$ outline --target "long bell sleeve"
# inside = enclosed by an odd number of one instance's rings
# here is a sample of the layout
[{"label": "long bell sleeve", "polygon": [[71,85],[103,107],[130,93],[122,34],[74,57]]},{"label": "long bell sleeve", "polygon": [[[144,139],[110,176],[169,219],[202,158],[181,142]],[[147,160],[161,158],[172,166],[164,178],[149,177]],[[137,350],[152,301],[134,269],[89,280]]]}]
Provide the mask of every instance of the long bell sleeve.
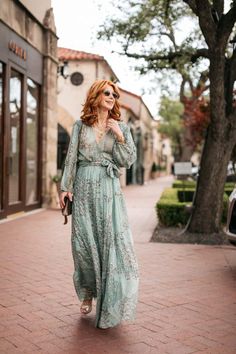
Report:
[{"label": "long bell sleeve", "polygon": [[112,151],[113,158],[115,163],[120,167],[130,168],[132,164],[133,164],[137,157],[136,152],[136,148],[131,134],[130,129],[124,122],[120,123],[120,127],[122,131],[124,138],[124,143],[121,143],[116,140],[113,147],[113,153]]},{"label": "long bell sleeve", "polygon": [[69,145],[66,156],[64,169],[61,181],[61,191],[72,192],[73,194],[73,186],[75,178],[76,172],[77,162],[78,146],[79,138],[79,134],[81,126],[81,121],[77,120],[74,124],[73,127]]}]

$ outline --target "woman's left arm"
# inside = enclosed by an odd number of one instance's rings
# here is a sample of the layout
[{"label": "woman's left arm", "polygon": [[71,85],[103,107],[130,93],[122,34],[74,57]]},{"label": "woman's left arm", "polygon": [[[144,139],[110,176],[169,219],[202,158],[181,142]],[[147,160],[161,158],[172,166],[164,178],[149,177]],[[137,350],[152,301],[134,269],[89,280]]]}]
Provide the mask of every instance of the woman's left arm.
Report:
[{"label": "woman's left arm", "polygon": [[119,139],[116,139],[113,147],[113,153],[112,151],[114,162],[120,167],[130,168],[132,164],[133,164],[137,157],[136,152],[136,148],[131,134],[130,129],[126,124],[122,122],[120,125],[120,128],[123,134],[124,139],[123,142],[120,142]]}]

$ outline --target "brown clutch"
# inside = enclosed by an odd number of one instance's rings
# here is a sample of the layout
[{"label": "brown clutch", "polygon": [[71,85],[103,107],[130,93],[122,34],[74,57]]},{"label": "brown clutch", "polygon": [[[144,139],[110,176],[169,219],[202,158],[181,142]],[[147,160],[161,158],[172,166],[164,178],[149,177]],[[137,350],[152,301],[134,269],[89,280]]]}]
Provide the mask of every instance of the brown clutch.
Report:
[{"label": "brown clutch", "polygon": [[65,220],[64,219],[64,224],[67,224],[68,220],[68,216],[72,214],[72,201],[70,201],[70,199],[66,196],[64,199],[65,205],[63,209],[62,210],[62,215],[64,216]]}]

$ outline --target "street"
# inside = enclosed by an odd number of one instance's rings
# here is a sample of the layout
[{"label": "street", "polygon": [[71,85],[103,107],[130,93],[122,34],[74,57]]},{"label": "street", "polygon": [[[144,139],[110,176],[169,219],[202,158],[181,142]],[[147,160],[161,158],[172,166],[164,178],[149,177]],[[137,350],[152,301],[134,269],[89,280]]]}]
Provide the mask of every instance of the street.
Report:
[{"label": "street", "polygon": [[114,328],[103,330],[94,327],[95,305],[91,314],[87,316],[80,316],[79,305],[72,281],[73,265],[70,241],[70,224],[63,226],[63,218],[59,210],[42,210],[23,217],[0,223],[1,251],[0,322],[0,354],[22,353],[27,354],[39,353],[62,354],[121,354],[125,353],[178,354],[221,354],[236,354],[236,246],[213,246],[205,245],[153,243],[149,241],[157,222],[155,208],[155,204],[164,188],[171,185],[171,177],[161,177],[142,186],[128,186],[123,189],[126,200],[131,228],[133,233],[141,277],[140,281],[139,300],[135,323],[125,323]]}]

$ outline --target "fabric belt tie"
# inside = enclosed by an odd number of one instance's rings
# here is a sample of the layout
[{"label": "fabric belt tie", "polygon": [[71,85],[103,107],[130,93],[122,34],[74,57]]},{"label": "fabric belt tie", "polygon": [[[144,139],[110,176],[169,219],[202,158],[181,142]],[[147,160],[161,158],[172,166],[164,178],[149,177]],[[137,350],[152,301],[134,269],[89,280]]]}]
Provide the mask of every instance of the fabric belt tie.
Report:
[{"label": "fabric belt tie", "polygon": [[80,160],[79,163],[79,167],[95,166],[99,166],[106,167],[106,174],[112,178],[116,177],[119,178],[121,174],[119,170],[119,169],[115,163],[110,161],[111,160],[104,159],[100,161],[90,161]]}]

